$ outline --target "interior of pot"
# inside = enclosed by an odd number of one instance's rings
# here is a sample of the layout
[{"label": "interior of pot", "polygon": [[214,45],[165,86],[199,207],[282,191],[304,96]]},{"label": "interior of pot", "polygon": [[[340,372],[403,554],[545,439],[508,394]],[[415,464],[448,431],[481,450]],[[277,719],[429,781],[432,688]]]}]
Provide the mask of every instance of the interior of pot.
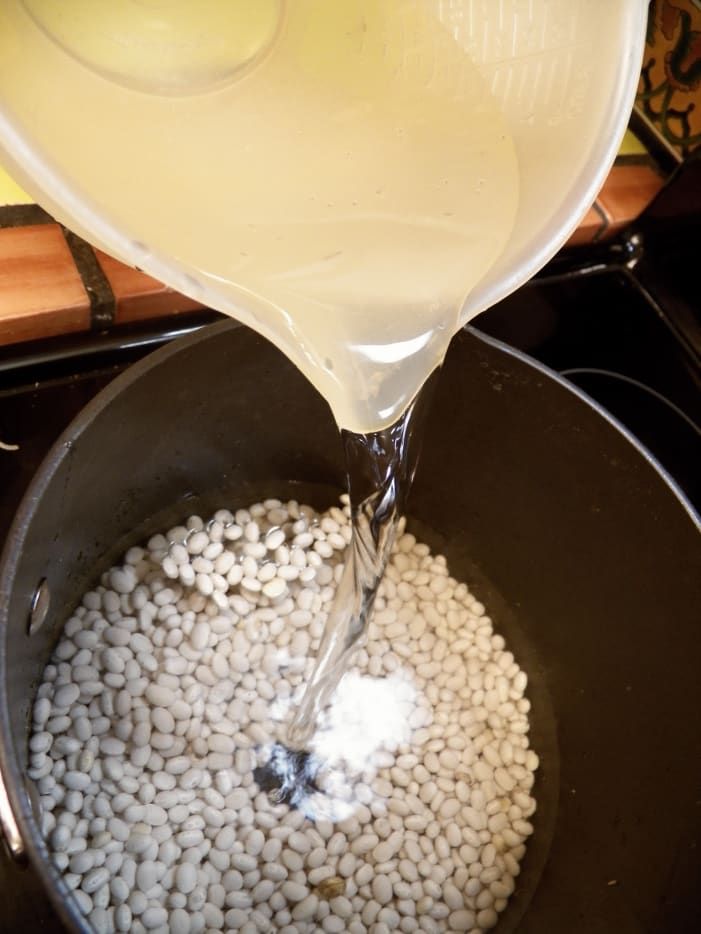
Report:
[{"label": "interior of pot", "polygon": [[[484,603],[530,678],[532,741],[543,763],[536,777],[534,832],[514,894],[497,930],[619,932],[696,930],[699,859],[692,846],[699,829],[696,770],[701,742],[696,715],[701,698],[696,659],[701,588],[701,545],[697,522],[647,457],[581,396],[525,359],[468,331],[456,336],[441,376],[408,512],[418,535],[447,556],[452,575],[466,581]],[[52,451],[23,505],[9,540],[0,585],[6,617],[1,647],[3,771],[32,858],[64,922],[78,930],[82,921],[49,862],[22,785],[32,694],[67,614],[94,579],[128,544],[193,512],[247,504],[258,496],[294,496],[325,506],[344,485],[340,444],[328,407],[279,351],[248,330],[227,321],[156,353],[115,381],[87,408]],[[44,578],[52,598],[46,623],[29,637],[26,624],[34,588]]]}]

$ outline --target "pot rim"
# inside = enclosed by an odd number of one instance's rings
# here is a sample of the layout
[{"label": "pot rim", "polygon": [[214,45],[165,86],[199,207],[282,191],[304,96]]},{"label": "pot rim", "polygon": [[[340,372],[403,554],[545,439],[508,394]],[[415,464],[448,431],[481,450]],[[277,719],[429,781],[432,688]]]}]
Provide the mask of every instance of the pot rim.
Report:
[{"label": "pot rim", "polygon": [[[0,560],[0,819],[7,819],[9,826],[16,825],[22,849],[13,848],[15,857],[28,858],[37,873],[59,917],[70,928],[87,933],[90,929],[71,898],[61,875],[41,852],[41,833],[28,796],[13,744],[5,686],[7,673],[5,643],[2,634],[6,629],[13,582],[20,562],[27,530],[55,471],[69,452],[75,440],[114,399],[145,373],[186,348],[226,331],[243,327],[238,321],[228,319],[203,326],[155,351],[130,366],[105,387],[80,411],[50,448],[24,495],[13,520]],[[674,479],[655,457],[620,421],[580,388],[540,362],[471,326],[461,328],[480,341],[525,364],[548,380],[553,381],[597,412],[633,446],[663,480],[697,530],[701,533],[701,518]],[[9,814],[2,814],[4,786]]]}]

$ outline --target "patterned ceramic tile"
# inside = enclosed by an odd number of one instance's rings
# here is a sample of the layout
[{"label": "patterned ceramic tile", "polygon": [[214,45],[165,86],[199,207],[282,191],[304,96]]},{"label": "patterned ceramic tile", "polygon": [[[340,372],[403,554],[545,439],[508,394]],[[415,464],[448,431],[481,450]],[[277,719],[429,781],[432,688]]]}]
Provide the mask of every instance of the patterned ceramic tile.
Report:
[{"label": "patterned ceramic tile", "polygon": [[669,145],[684,157],[701,143],[701,0],[651,0],[646,51],[637,101],[638,109]]}]

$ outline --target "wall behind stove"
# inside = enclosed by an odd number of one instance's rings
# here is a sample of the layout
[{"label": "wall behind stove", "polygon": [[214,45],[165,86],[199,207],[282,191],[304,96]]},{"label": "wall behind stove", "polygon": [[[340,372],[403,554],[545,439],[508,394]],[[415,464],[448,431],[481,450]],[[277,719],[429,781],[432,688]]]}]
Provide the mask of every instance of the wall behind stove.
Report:
[{"label": "wall behind stove", "polygon": [[654,128],[666,143],[684,157],[701,144],[701,0],[651,0],[646,49],[637,102],[638,110]]}]

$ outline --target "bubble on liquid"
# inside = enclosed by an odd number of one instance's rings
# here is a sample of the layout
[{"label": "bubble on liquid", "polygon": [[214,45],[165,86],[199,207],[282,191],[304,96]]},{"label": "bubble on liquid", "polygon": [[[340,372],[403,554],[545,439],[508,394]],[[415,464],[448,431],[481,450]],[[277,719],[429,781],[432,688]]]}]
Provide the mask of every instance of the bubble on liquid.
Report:
[{"label": "bubble on liquid", "polygon": [[281,0],[197,0],[124,0],[112,3],[98,3],[93,0],[74,0],[66,5],[51,0],[22,0],[24,7],[36,25],[63,50],[85,66],[111,81],[137,91],[163,95],[185,95],[201,93],[221,86],[239,77],[262,58],[275,39],[281,19]]}]

